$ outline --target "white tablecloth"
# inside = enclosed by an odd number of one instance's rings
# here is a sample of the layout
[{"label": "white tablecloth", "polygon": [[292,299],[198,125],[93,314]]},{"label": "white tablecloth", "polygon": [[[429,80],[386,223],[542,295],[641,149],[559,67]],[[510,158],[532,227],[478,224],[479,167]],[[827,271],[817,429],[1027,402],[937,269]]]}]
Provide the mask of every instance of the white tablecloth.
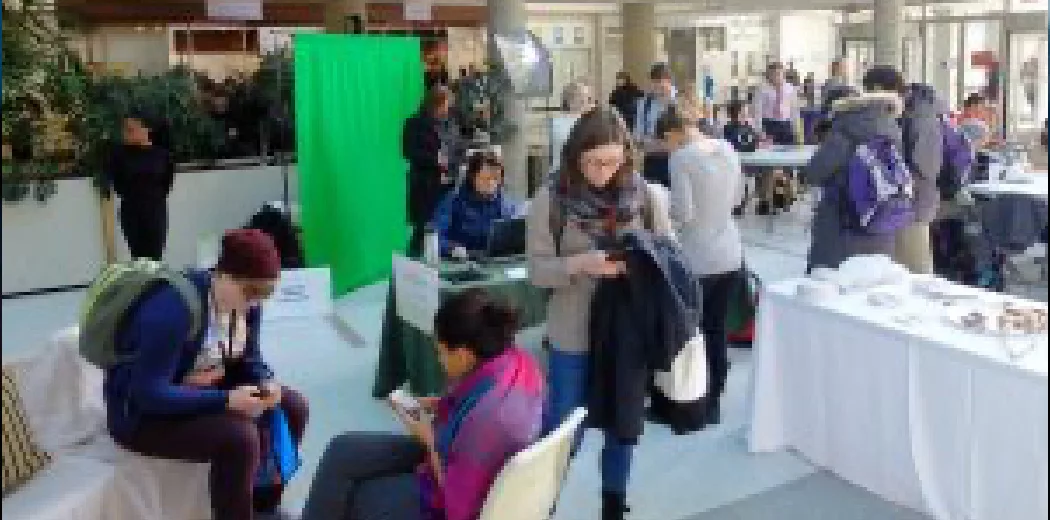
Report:
[{"label": "white tablecloth", "polygon": [[[761,452],[792,448],[817,465],[898,504],[929,513],[938,520],[1031,520],[1047,518],[1048,393],[1046,339],[1040,349],[1018,362],[1008,361],[997,338],[967,334],[932,316],[916,327],[895,323],[891,311],[870,306],[863,295],[839,296],[817,305],[800,301],[794,294],[797,282],[787,282],[767,288],[762,299],[755,349],[753,415],[749,440],[752,451]],[[944,310],[917,298],[907,304],[917,313],[934,314]]]},{"label": "white tablecloth", "polygon": [[761,168],[789,167],[793,168],[806,166],[816,150],[817,146],[807,145],[807,146],[760,149],[754,152],[739,153],[742,166]]},{"label": "white tablecloth", "polygon": [[972,194],[976,194],[990,196],[999,196],[1003,195],[1014,196],[1021,196],[1044,201],[1048,201],[1048,177],[1043,173],[1042,175],[1033,175],[1030,182],[1014,182],[1006,181],[977,183],[969,185],[965,188]]}]

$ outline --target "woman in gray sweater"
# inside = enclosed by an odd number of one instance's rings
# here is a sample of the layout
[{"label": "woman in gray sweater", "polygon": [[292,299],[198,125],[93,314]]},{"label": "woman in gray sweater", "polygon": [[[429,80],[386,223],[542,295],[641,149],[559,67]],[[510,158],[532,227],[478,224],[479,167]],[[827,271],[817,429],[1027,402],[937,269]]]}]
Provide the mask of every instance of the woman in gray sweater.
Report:
[{"label": "woman in gray sweater", "polygon": [[[549,394],[544,419],[544,431],[552,431],[577,407],[586,406],[591,363],[589,328],[591,300],[599,278],[621,276],[626,266],[615,258],[617,230],[639,228],[647,225],[645,215],[650,215],[652,232],[668,236],[672,234],[665,200],[636,173],[633,157],[635,153],[626,126],[614,110],[602,107],[594,109],[583,115],[572,129],[564,146],[560,168],[552,185],[540,189],[532,202],[528,219],[528,250],[531,280],[534,285],[552,290],[547,310],[547,336],[550,343],[548,379]],[[607,436],[602,454],[603,520],[621,520],[626,509],[626,492],[634,445]]]},{"label": "woman in gray sweater", "polygon": [[703,319],[700,325],[705,337],[705,351],[709,368],[708,391],[703,402],[702,423],[706,426],[720,423],[720,397],[724,389],[729,367],[727,348],[726,320],[734,281],[738,280],[743,262],[743,243],[732,211],[743,198],[744,178],[737,152],[727,141],[707,137],[700,130],[696,119],[673,108],[663,114],[657,122],[657,133],[671,151],[669,162],[670,192],[670,215],[678,238],[693,273],[698,277],[703,290]]}]

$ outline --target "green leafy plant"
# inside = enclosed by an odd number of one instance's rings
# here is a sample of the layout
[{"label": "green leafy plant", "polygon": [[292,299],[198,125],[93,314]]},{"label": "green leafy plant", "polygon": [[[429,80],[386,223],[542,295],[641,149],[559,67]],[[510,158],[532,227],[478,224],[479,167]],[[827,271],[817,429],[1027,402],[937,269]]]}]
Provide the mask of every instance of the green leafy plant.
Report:
[{"label": "green leafy plant", "polygon": [[74,122],[80,119],[83,113],[87,78],[80,61],[68,44],[68,39],[60,27],[51,4],[33,0],[3,2],[2,27],[2,93],[0,99],[3,115],[0,131],[4,145],[3,164],[3,199],[7,201],[23,200],[31,191],[37,200],[44,201],[55,192],[54,176],[69,172],[75,163],[79,143],[73,131]]}]

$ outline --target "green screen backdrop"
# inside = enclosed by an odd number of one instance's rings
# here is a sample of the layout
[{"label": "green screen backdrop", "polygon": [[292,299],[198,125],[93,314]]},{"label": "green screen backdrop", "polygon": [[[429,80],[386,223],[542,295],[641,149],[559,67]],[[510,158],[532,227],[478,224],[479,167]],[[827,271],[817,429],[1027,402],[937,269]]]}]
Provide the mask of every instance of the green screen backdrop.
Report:
[{"label": "green screen backdrop", "polygon": [[404,250],[409,231],[406,219],[406,164],[401,152],[401,136],[404,120],[418,109],[424,91],[419,38],[316,34],[303,34],[295,39],[295,99],[298,169],[304,245],[309,265],[331,267],[335,297],[390,275],[392,252]]}]

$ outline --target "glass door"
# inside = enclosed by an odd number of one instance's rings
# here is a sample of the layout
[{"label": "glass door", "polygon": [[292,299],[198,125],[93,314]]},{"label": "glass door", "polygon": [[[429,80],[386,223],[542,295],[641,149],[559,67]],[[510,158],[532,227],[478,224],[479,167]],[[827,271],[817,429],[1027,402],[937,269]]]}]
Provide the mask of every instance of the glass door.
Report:
[{"label": "glass door", "polygon": [[944,97],[953,108],[957,108],[961,102],[959,77],[960,63],[963,59],[961,55],[961,28],[959,23],[952,23],[929,23],[925,29],[926,40],[925,65],[926,76],[925,81]]},{"label": "glass door", "polygon": [[1005,99],[1007,115],[1007,131],[1009,135],[1023,138],[1037,132],[1042,128],[1048,112],[1048,38],[1046,33],[1013,32],[1009,34],[1008,51],[1009,62],[1007,74],[1008,94]]},{"label": "glass door", "polygon": [[849,84],[860,85],[865,72],[872,65],[874,58],[874,41],[870,39],[843,39],[843,52],[846,77]]}]

